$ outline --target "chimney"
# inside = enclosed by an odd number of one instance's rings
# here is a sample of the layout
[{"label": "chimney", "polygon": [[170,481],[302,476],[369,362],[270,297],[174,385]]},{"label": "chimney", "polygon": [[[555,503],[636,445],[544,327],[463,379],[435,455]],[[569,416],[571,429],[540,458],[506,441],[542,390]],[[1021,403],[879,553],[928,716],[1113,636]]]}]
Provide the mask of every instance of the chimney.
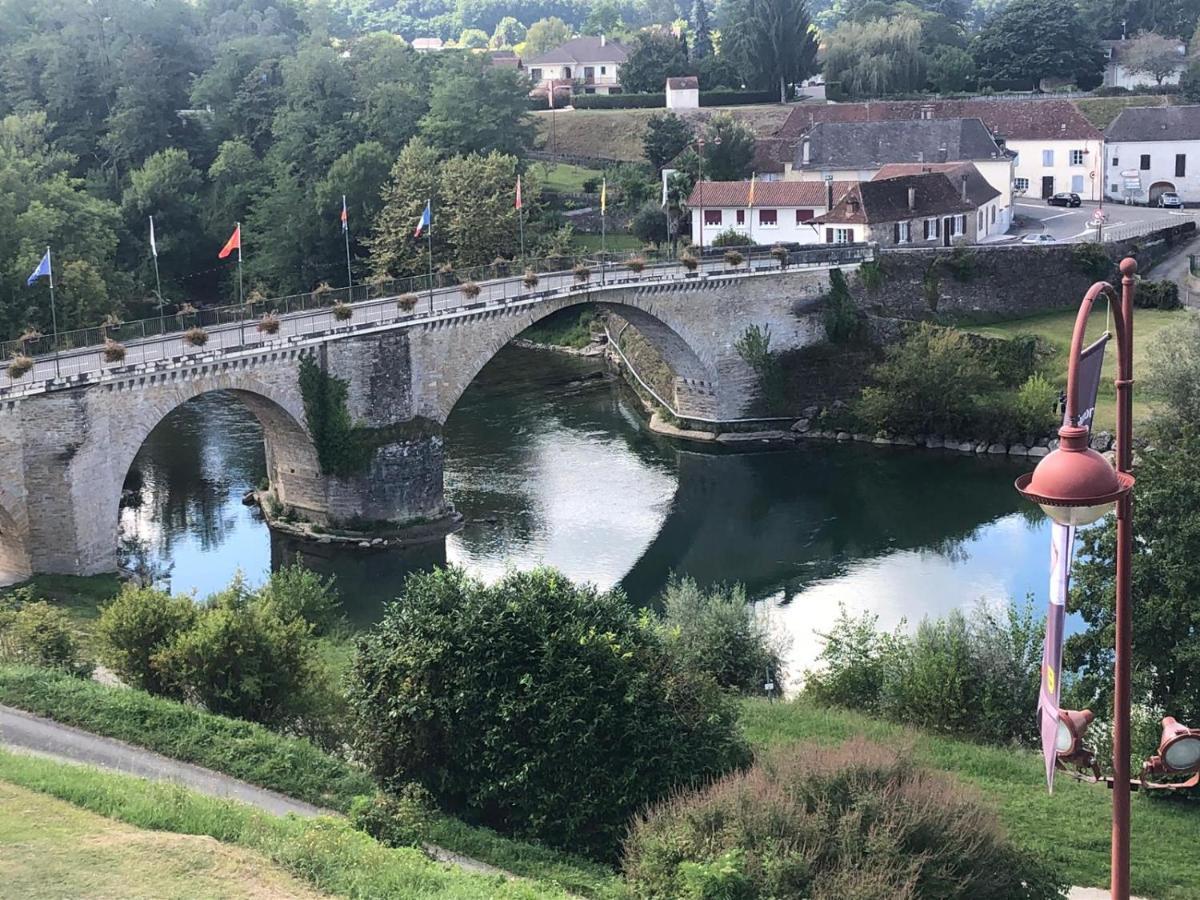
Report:
[{"label": "chimney", "polygon": [[963,201],[968,201],[968,175],[965,173],[961,175],[961,196]]},{"label": "chimney", "polygon": [[826,196],[826,202],[825,206],[827,211],[832,210],[833,206],[833,182],[831,178],[825,178]]},{"label": "chimney", "polygon": [[605,48],[606,44],[606,37],[603,33],[600,37],[600,46]]},{"label": "chimney", "polygon": [[917,151],[917,162],[923,164],[925,160],[924,159],[924,155],[923,151]]},{"label": "chimney", "polygon": [[908,205],[908,210],[910,214],[915,213],[915,208],[916,192],[914,187],[909,187],[907,191]]},{"label": "chimney", "polygon": [[802,149],[802,165],[808,165],[810,161],[810,140],[806,137],[802,142],[801,151]]},{"label": "chimney", "polygon": [[947,148],[943,146],[939,147],[938,154],[938,163],[944,163],[947,161],[948,153]]}]

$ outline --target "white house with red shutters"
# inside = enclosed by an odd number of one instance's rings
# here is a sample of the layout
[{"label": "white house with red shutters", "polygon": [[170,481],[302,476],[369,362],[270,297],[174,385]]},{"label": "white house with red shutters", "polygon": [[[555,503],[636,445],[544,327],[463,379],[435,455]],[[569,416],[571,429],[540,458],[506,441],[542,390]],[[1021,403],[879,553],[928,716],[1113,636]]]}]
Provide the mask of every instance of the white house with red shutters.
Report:
[{"label": "white house with red shutters", "polygon": [[811,222],[831,209],[855,183],[846,181],[754,181],[737,181],[727,182],[705,181],[696,184],[687,202],[691,215],[693,241],[710,247],[719,235],[730,231],[747,236],[756,244],[767,245],[778,243],[818,244],[824,242],[824,233]]}]

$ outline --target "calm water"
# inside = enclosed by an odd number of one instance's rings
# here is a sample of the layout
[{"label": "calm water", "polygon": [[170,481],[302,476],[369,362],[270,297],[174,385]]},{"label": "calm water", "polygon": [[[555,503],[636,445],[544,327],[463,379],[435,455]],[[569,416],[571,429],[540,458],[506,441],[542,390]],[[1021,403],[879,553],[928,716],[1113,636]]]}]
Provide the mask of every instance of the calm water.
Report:
[{"label": "calm water", "polygon": [[337,576],[350,619],[371,622],[413,569],[450,561],[491,580],[510,568],[544,563],[604,587],[619,585],[638,603],[652,603],[673,571],[704,582],[741,582],[791,635],[793,673],[810,662],[815,651],[813,632],[829,626],[841,603],[855,611],[873,610],[884,626],[1031,592],[1044,601],[1048,550],[1048,526],[1025,517],[1011,482],[1026,464],[914,450],[821,444],[757,453],[701,452],[647,434],[622,388],[602,377],[599,363],[509,347],[488,366],[465,395],[446,426],[446,489],[468,523],[461,532],[422,548],[354,556],[272,538],[256,510],[242,505],[241,498],[265,473],[260,430],[252,415],[230,395],[210,394],[182,406],[155,429],[131,469],[121,518],[124,554],[168,571],[171,589],[206,595],[223,586],[238,568],[257,582],[271,566],[302,552],[308,565]]}]

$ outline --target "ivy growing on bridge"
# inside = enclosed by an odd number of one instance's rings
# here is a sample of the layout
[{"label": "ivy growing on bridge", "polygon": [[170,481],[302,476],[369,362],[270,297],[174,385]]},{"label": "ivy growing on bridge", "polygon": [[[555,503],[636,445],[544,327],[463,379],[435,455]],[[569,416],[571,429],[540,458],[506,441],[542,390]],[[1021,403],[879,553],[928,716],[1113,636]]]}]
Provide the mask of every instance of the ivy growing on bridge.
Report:
[{"label": "ivy growing on bridge", "polygon": [[354,425],[347,403],[349,381],[323,371],[313,355],[302,355],[299,364],[299,385],[304,406],[306,424],[313,441],[322,475],[351,476],[363,473],[367,469],[376,450],[381,447],[398,441],[426,438],[440,433],[440,426],[430,420],[418,417],[410,421],[382,427]]}]

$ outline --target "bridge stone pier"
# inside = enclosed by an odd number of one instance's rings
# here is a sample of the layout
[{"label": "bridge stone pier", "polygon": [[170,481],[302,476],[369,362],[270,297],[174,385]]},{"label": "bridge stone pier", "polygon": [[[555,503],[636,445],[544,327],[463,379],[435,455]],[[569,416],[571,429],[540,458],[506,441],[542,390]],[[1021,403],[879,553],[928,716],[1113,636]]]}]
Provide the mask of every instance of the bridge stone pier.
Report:
[{"label": "bridge stone pier", "polygon": [[[302,334],[257,335],[249,345],[131,365],[110,366],[83,379],[50,381],[40,387],[0,392],[0,568],[13,573],[94,573],[115,570],[120,496],[130,465],[149,432],[176,407],[208,391],[227,391],[247,405],[262,425],[273,501],[305,518],[332,527],[365,523],[427,524],[452,514],[442,486],[443,426],[465,389],[497,351],[526,328],[557,310],[589,302],[610,306],[654,344],[675,375],[674,404],[682,415],[721,422],[745,416],[757,389],[757,376],[737,353],[734,343],[749,325],[770,326],[773,349],[799,348],[823,338],[819,298],[828,287],[828,269],[802,269],[665,282],[598,285],[515,301],[467,306],[434,314],[400,313],[393,300],[358,305],[350,323],[333,321]],[[347,466],[347,447],[332,445],[330,422],[352,425],[355,453]],[[301,366],[305,367],[325,390],[302,389]]]}]

